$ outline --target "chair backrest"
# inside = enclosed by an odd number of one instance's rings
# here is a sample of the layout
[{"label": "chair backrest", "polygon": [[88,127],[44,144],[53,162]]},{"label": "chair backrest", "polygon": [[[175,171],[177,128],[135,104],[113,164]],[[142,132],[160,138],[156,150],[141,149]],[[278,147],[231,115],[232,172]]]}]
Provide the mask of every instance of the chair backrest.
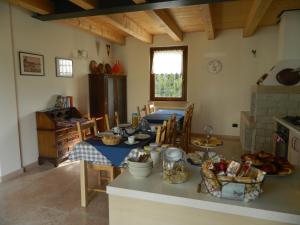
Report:
[{"label": "chair backrest", "polygon": [[105,118],[106,130],[111,130],[111,125],[110,127],[111,122],[110,124],[111,119],[113,120],[113,124],[117,126],[119,126],[120,123],[119,118],[118,112],[115,112],[113,118],[109,118],[108,114],[105,114]]},{"label": "chair backrest", "polygon": [[149,110],[148,112],[147,107],[145,104],[141,109],[138,105],[137,109],[137,113],[139,117],[142,117],[149,114]]},{"label": "chair backrest", "polygon": [[165,142],[167,144],[173,144],[175,143],[176,135],[176,116],[174,113],[167,121],[166,139]]},{"label": "chair backrest", "polygon": [[148,114],[150,114],[154,112],[155,112],[155,107],[153,103],[148,104],[146,106],[146,110]]},{"label": "chair backrest", "polygon": [[189,145],[191,142],[191,134],[192,118],[193,114],[194,104],[191,104],[186,110],[183,124],[182,135],[183,133],[182,140],[182,147],[187,153],[189,150]]},{"label": "chair backrest", "polygon": [[164,121],[164,122],[162,126],[158,126],[156,136],[156,141],[154,141],[158,144],[162,144],[165,143],[166,134],[167,128],[167,121]]},{"label": "chair backrest", "polygon": [[79,140],[82,141],[86,140],[89,137],[95,136],[98,132],[96,121],[96,120],[94,117],[93,119],[88,121],[88,122],[83,123],[77,122],[76,124],[79,137]]}]

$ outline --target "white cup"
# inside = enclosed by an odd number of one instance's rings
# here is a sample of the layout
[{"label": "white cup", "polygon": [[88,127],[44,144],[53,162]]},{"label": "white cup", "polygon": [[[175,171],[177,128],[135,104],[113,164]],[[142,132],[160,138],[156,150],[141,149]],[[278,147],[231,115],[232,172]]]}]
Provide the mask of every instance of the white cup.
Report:
[{"label": "white cup", "polygon": [[151,132],[156,132],[156,126],[155,125],[152,125],[150,126]]},{"label": "white cup", "polygon": [[128,143],[130,144],[134,144],[135,142],[135,136],[129,136],[128,139]]}]

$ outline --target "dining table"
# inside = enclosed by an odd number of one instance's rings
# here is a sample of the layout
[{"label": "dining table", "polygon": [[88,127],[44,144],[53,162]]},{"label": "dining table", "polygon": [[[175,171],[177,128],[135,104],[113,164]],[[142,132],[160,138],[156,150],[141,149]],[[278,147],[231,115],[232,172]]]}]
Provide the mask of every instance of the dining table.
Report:
[{"label": "dining table", "polygon": [[[125,144],[127,138],[123,137],[120,143],[116,145],[105,145],[102,141],[102,137],[96,136],[80,142],[75,145],[69,156],[69,160],[74,161],[80,161],[80,174],[81,196],[81,206],[86,207],[88,203],[88,199],[91,199],[93,193],[90,191],[102,192],[106,192],[105,188],[88,188],[88,168],[100,171],[104,169],[114,173],[113,170],[118,169],[122,172],[127,166],[127,162],[129,158],[135,157],[139,156],[140,149],[147,145],[155,140],[155,133],[148,133],[150,137],[140,140],[134,144]],[[112,178],[111,176],[111,182],[114,178],[114,174]]]},{"label": "dining table", "polygon": [[171,116],[175,114],[177,123],[182,123],[183,120],[185,115],[185,111],[184,110],[174,109],[160,109],[156,111],[143,117],[145,119],[151,124],[163,124],[164,121],[168,120]]}]

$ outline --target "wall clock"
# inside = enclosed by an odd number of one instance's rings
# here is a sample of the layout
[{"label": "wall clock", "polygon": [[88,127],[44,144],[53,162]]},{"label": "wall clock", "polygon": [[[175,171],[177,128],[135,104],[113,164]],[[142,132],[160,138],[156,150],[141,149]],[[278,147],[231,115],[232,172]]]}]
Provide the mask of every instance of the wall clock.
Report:
[{"label": "wall clock", "polygon": [[215,74],[219,74],[217,73],[221,72],[222,68],[222,64],[220,60],[218,60],[214,59],[214,60],[209,61],[207,67],[208,65],[208,72]]}]

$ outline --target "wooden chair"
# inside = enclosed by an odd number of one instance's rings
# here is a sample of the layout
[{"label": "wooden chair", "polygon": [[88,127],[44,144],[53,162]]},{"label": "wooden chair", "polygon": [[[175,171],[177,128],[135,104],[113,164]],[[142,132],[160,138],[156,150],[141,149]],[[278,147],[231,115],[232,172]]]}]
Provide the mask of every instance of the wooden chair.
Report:
[{"label": "wooden chair", "polygon": [[93,119],[88,121],[89,122],[83,123],[77,122],[76,124],[79,137],[79,140],[82,141],[83,141],[90,137],[95,136],[98,132],[97,127],[96,120],[94,117]]},{"label": "wooden chair", "polygon": [[139,105],[137,108],[137,113],[139,117],[142,117],[149,114],[148,112],[150,111],[147,110],[147,106],[145,105],[140,109]]},{"label": "wooden chair", "polygon": [[119,118],[118,112],[115,112],[114,115],[114,117],[112,118],[109,118],[108,114],[105,114],[105,118],[106,130],[111,130],[111,128],[110,123],[111,119],[113,120],[113,124],[117,126],[119,126],[120,123]]},{"label": "wooden chair", "polygon": [[146,106],[146,110],[148,114],[150,114],[154,112],[155,112],[155,108],[154,104],[147,104]]},{"label": "wooden chair", "polygon": [[167,144],[174,145],[176,137],[176,116],[175,114],[171,116],[167,121],[167,123],[166,138],[165,143]]},{"label": "wooden chair", "polygon": [[[88,203],[92,196],[93,192],[106,192],[105,187],[101,187],[102,180],[106,180],[110,183],[115,177],[115,169],[113,166],[103,165],[97,165],[81,160],[80,165],[80,171],[81,193],[81,205],[82,207],[86,207]],[[86,123],[80,124],[78,121],[76,125],[80,141],[83,141],[90,137],[94,136],[98,133],[97,127],[97,123],[95,118],[94,118]],[[98,171],[98,186],[100,187],[94,187],[92,188],[88,186],[88,169],[90,169]],[[102,172],[103,173],[109,174],[106,176],[102,176]],[[88,131],[88,136],[86,131]]]},{"label": "wooden chair", "polygon": [[166,134],[167,128],[167,121],[164,121],[163,125],[162,126],[158,126],[156,136],[156,141],[154,141],[158,144],[160,144],[160,145],[165,143]]},{"label": "wooden chair", "polygon": [[179,146],[187,153],[189,152],[189,146],[191,142],[191,133],[192,119],[194,106],[192,103],[186,110],[184,119],[183,123],[183,127],[182,129],[178,134],[177,132],[177,137],[175,143]]}]

